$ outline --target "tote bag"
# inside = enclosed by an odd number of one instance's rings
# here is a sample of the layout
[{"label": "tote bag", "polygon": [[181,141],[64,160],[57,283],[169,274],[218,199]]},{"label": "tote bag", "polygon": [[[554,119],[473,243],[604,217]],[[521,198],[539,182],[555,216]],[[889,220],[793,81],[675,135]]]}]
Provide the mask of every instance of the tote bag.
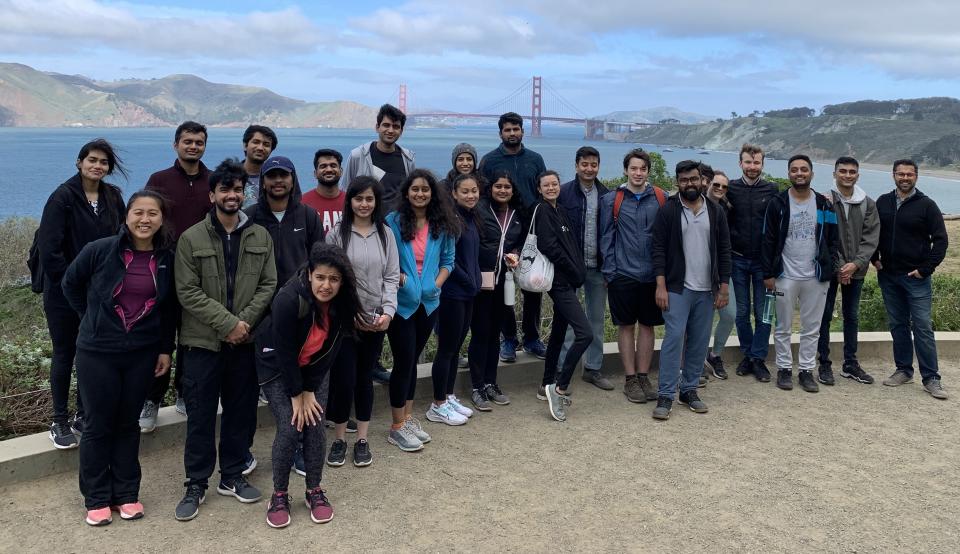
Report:
[{"label": "tote bag", "polygon": [[521,290],[540,293],[547,292],[551,289],[554,276],[554,266],[538,248],[537,243],[537,237],[534,231],[538,205],[534,210],[529,230],[521,252],[521,258],[517,280]]}]

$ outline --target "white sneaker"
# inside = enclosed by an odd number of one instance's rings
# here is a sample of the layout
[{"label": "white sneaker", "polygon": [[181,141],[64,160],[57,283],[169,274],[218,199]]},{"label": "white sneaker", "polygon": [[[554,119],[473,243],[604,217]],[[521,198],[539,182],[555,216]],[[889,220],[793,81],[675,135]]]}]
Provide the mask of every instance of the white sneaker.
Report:
[{"label": "white sneaker", "polygon": [[429,421],[448,424],[446,425],[456,426],[465,424],[468,421],[466,417],[458,413],[450,406],[449,402],[445,402],[443,405],[437,406],[431,403],[430,407],[426,413],[426,417]]},{"label": "white sneaker", "polygon": [[474,411],[460,403],[459,399],[457,399],[455,395],[447,395],[447,403],[458,413],[468,418],[472,417]]},{"label": "white sneaker", "polygon": [[423,429],[418,419],[409,415],[404,422],[404,429],[406,429],[424,444],[429,443],[432,439],[430,435],[425,431]]}]

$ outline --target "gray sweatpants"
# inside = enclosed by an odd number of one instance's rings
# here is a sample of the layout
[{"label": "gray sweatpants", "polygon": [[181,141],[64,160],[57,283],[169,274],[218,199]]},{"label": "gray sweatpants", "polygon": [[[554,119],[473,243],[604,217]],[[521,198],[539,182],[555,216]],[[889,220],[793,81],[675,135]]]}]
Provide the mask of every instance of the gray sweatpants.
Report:
[{"label": "gray sweatpants", "polygon": [[[292,418],[292,401],[286,391],[281,379],[277,378],[263,385],[262,389],[268,400],[270,409],[276,419],[276,433],[272,448],[272,459],[274,491],[288,491],[290,470],[293,464],[295,452],[302,439],[303,454],[306,473],[306,486],[308,490],[319,486],[321,481],[325,450],[325,434],[323,422],[310,426],[305,426],[301,434],[290,422]],[[329,385],[329,372],[327,372],[318,388],[314,392],[318,403],[326,410]]]},{"label": "gray sweatpants", "polygon": [[821,282],[816,279],[798,280],[779,278],[776,282],[776,289],[784,294],[777,297],[776,311],[777,321],[774,336],[777,369],[792,369],[793,361],[791,346],[791,337],[793,322],[794,307],[799,301],[800,315],[800,336],[798,356],[798,370],[803,371],[812,371],[816,364],[817,349],[821,322],[826,301],[828,282]]}]

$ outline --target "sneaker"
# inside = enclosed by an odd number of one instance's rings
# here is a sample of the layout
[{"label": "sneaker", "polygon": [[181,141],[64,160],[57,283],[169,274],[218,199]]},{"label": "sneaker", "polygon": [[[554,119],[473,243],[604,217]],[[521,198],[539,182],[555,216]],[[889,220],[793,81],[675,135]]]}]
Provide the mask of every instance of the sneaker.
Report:
[{"label": "sneaker", "polygon": [[627,375],[626,378],[623,391],[628,401],[635,403],[643,403],[647,402],[647,399],[636,375]]},{"label": "sneaker", "polygon": [[182,396],[178,395],[177,394],[175,402],[175,412],[185,417],[187,414],[185,401]]},{"label": "sneaker", "polygon": [[447,395],[447,403],[458,413],[468,418],[472,417],[473,414],[473,410],[463,405],[455,395]]},{"label": "sneaker", "polygon": [[714,376],[718,379],[724,380],[728,378],[728,375],[725,369],[723,361],[721,357],[709,353],[706,359],[707,368],[704,368],[711,371]]},{"label": "sneaker", "polygon": [[328,466],[337,467],[344,466],[347,447],[346,441],[339,439],[335,439],[331,445],[326,462]]},{"label": "sneaker", "polygon": [[325,495],[323,490],[319,486],[305,492],[305,502],[311,514],[311,520],[315,523],[325,523],[333,520],[334,512],[332,507]]},{"label": "sneaker", "polygon": [[471,401],[478,411],[488,412],[493,410],[486,393],[486,388],[472,389]]},{"label": "sneaker", "polygon": [[752,367],[754,375],[757,381],[762,382],[768,382],[771,380],[771,376],[770,372],[766,366],[765,361],[762,359],[757,358],[752,361]]},{"label": "sneaker", "polygon": [[658,398],[657,390],[651,382],[648,375],[649,374],[641,373],[636,375],[640,385],[640,386],[644,393],[645,397],[648,401],[654,400]]},{"label": "sneaker", "polygon": [[685,393],[681,392],[679,395],[679,403],[687,405],[690,410],[696,413],[708,413],[708,406],[699,398],[696,390],[692,390]]},{"label": "sneaker", "polygon": [[944,400],[949,397],[942,387],[941,382],[939,378],[930,378],[923,386],[924,390],[930,394],[933,398]]},{"label": "sneaker", "polygon": [[55,448],[63,450],[77,448],[79,444],[77,437],[72,433],[68,424],[55,422],[51,424],[49,431],[49,439],[54,443]]},{"label": "sneaker", "polygon": [[792,374],[791,370],[787,369],[779,369],[777,373],[777,377],[776,386],[783,390],[793,390]]},{"label": "sneaker", "polygon": [[739,376],[744,376],[749,374],[753,372],[751,359],[746,357],[741,360],[735,372]]},{"label": "sneaker", "polygon": [[253,503],[261,500],[262,496],[259,490],[250,484],[242,475],[230,481],[224,481],[222,478],[218,485],[217,490],[218,494],[225,496],[232,496],[242,503]]},{"label": "sneaker", "polygon": [[370,451],[368,441],[364,439],[360,439],[355,442],[353,452],[353,465],[356,467],[365,467],[371,465],[372,461],[372,455]]},{"label": "sneaker", "polygon": [[538,400],[545,401],[547,400],[546,391],[545,386],[542,385],[538,387],[538,388],[536,396]]},{"label": "sneaker", "polygon": [[909,375],[905,372],[901,370],[896,370],[891,376],[883,381],[883,385],[892,387],[899,386],[905,384],[912,383],[913,381],[912,375]]},{"label": "sneaker", "polygon": [[269,403],[269,401],[266,396],[264,392],[262,386],[259,391],[259,395],[258,400],[259,404],[264,405],[270,404]]},{"label": "sneaker", "polygon": [[501,343],[499,357],[501,362],[508,363],[514,363],[516,360],[516,339],[504,339]]},{"label": "sneaker", "polygon": [[244,463],[244,468],[242,471],[242,475],[245,476],[249,475],[257,468],[258,464],[257,460],[252,453],[248,451]]},{"label": "sneaker", "polygon": [[873,377],[864,371],[858,362],[854,361],[855,362],[845,363],[840,373],[841,377],[847,378],[865,384],[873,384],[875,381]]},{"label": "sneaker", "polygon": [[423,443],[411,432],[407,429],[406,424],[398,430],[390,429],[387,441],[396,446],[401,450],[407,452],[415,452],[423,449]]},{"label": "sneaker", "polygon": [[830,366],[821,365],[818,369],[818,381],[823,384],[829,386],[835,385],[835,380],[834,375]]},{"label": "sneaker", "polygon": [[614,386],[606,376],[600,370],[589,370],[585,369],[582,376],[582,380],[606,391],[614,390]]},{"label": "sneaker", "polygon": [[545,391],[550,412],[554,419],[561,422],[565,421],[567,417],[566,411],[566,407],[570,405],[570,400],[567,395],[564,395],[557,392],[555,383],[546,386]]},{"label": "sneaker", "polygon": [[176,507],[175,514],[175,518],[179,521],[188,521],[193,519],[198,515],[200,505],[202,505],[205,499],[205,489],[200,485],[194,484],[188,486],[184,496]]},{"label": "sneaker", "polygon": [[465,356],[459,356],[458,359],[458,368],[463,369],[465,369],[469,367],[469,362],[467,357]]},{"label": "sneaker", "polygon": [[708,382],[708,378],[706,374],[701,374],[701,375],[698,380],[698,384],[697,387],[700,388],[704,388],[707,386]]},{"label": "sneaker", "polygon": [[452,407],[448,401],[438,406],[432,403],[426,412],[426,418],[430,421],[455,426],[464,425],[467,421],[467,417],[459,413]]},{"label": "sneaker", "polygon": [[418,419],[412,416],[408,416],[405,421],[404,425],[420,442],[424,444],[428,443],[432,440],[430,435],[425,431],[424,431],[420,422]]},{"label": "sneaker", "polygon": [[144,508],[141,502],[134,502],[115,506],[111,506],[110,509],[119,513],[122,520],[134,520],[144,518]]},{"label": "sneaker", "polygon": [[286,492],[278,491],[273,494],[270,499],[267,512],[266,519],[268,526],[275,528],[283,528],[289,525],[291,521],[290,514],[290,497]]},{"label": "sneaker", "polygon": [[150,400],[146,400],[143,406],[139,419],[140,433],[147,434],[152,432],[156,429],[158,410],[158,405]]},{"label": "sneaker", "polygon": [[70,429],[72,433],[78,436],[83,435],[84,425],[84,421],[83,417],[79,414],[75,414],[74,418],[70,422]]},{"label": "sneaker", "polygon": [[88,511],[85,520],[88,525],[93,526],[104,526],[110,524],[112,521],[111,509],[108,507],[105,507]]},{"label": "sneaker", "polygon": [[657,405],[653,411],[652,416],[654,419],[663,420],[669,419],[673,401],[667,397],[663,396],[657,398]]},{"label": "sneaker", "polygon": [[523,349],[525,352],[534,356],[541,360],[546,358],[546,347],[542,341],[539,338],[531,341],[525,341],[523,345]]},{"label": "sneaker", "polygon": [[505,395],[497,384],[487,384],[484,388],[487,398],[495,404],[500,405],[509,405],[510,401],[509,396]]},{"label": "sneaker", "polygon": [[388,385],[390,381],[390,371],[384,368],[378,361],[376,365],[371,374],[374,381],[383,385]]},{"label": "sneaker", "polygon": [[293,468],[296,474],[302,477],[306,477],[305,462],[303,455],[302,444],[298,444],[294,454]]},{"label": "sneaker", "polygon": [[812,371],[800,371],[798,375],[798,381],[801,388],[806,392],[815,393],[819,391],[819,387],[816,381],[813,377]]}]

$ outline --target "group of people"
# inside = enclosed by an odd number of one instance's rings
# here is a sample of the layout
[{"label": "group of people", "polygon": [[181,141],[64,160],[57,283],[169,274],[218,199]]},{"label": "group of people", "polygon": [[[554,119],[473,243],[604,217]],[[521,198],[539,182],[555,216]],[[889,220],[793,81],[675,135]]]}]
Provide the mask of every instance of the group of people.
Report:
[{"label": "group of people", "polygon": [[[589,145],[576,150],[573,179],[566,183],[523,143],[523,119],[513,112],[500,116],[500,146],[480,158],[472,145],[457,144],[444,179],[416,166],[414,153],[398,144],[407,116],[389,104],[377,113],[376,139],[348,153],[322,148],[313,156],[315,187],[303,192],[293,162],[275,153],[279,138],[267,127],[252,124],[243,134],[244,160],[226,159],[210,171],[201,161],[208,137],[205,126],[188,120],[174,132],[174,166],[156,173],[124,203],[120,190],[103,179],[126,170],[112,145],[101,138],[85,144],[76,158],[77,173],[54,191],[45,205],[36,244],[43,275],[43,303],[54,348],[50,377],[55,412],[49,434],[56,448],[80,448],[79,480],[90,526],[141,517],[139,436],[155,429],[158,408],[173,382],[176,410],[188,417],[184,450],[185,492],[174,513],[181,522],[196,518],[219,459],[217,493],[251,504],[263,496],[246,478],[258,465],[252,453],[258,398],[268,403],[276,421],[267,524],[278,529],[290,524],[290,469],[305,477],[305,500],[313,523],[330,522],[334,511],[321,486],[323,464],[341,466],[347,457],[346,432],[356,432],[351,461],[360,468],[373,462],[368,436],[373,403],[373,381],[385,339],[391,347],[389,443],[406,452],[420,451],[432,438],[414,414],[417,362],[431,334],[438,336],[426,420],[459,427],[475,414],[511,402],[496,380],[499,362],[515,362],[518,346],[545,362],[538,395],[558,422],[569,416],[571,380],[582,358],[583,380],[607,391],[616,388],[601,371],[606,304],[617,330],[627,401],[656,401],[653,418],[668,419],[675,399],[698,414],[709,410],[698,394],[706,373],[728,378],[721,355],[735,320],[743,358],[735,372],[770,381],[765,361],[771,325],[775,319],[777,387],[792,389],[791,334],[795,304],[800,309],[799,385],[809,392],[834,383],[828,333],[838,288],[842,299],[844,336],[842,375],[862,383],[874,382],[857,361],[857,313],[862,283],[870,262],[877,268],[894,342],[895,371],[884,385],[911,383],[915,349],[926,392],[943,399],[931,321],[931,275],[946,253],[947,235],[937,204],[916,189],[917,164],[901,159],[892,166],[896,190],[872,201],[857,185],[859,164],[851,157],[837,159],[830,195],[812,191],[813,163],[802,154],[788,160],[789,189],[781,192],[762,178],[763,151],[749,144],[740,151],[741,178],[734,180],[696,160],[677,163],[673,196],[649,183],[650,155],[638,148],[623,156],[624,184],[611,191],[599,181],[600,154]],[[541,293],[522,290],[521,344],[514,312],[516,274],[526,271],[531,253],[551,263],[553,319],[546,346],[540,338]],[[470,407],[455,394],[460,353],[469,332]],[[649,379],[657,325],[665,326],[656,387]],[[74,364],[78,383],[77,414],[69,418],[68,393]],[[327,452],[324,422],[333,423],[334,439]],[[712,350],[709,345],[715,310],[719,312]]]}]

